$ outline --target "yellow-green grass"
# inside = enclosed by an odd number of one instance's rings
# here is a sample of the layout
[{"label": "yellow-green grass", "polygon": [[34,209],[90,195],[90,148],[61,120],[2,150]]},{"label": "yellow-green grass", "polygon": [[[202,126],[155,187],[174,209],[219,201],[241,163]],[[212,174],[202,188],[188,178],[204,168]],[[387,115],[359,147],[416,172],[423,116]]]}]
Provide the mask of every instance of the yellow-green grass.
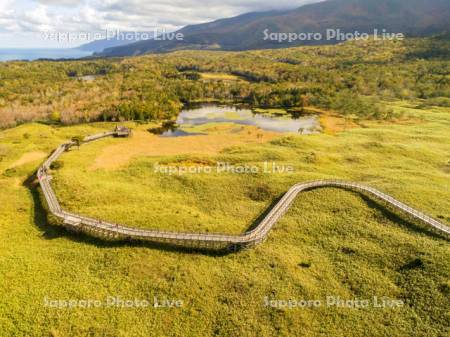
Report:
[{"label": "yellow-green grass", "polygon": [[[332,189],[304,192],[263,244],[253,249],[225,256],[167,250],[139,244],[112,244],[69,233],[48,223],[39,201],[39,194],[30,177],[39,164],[36,160],[6,171],[26,153],[40,151],[48,152],[74,135],[86,135],[110,128],[112,124],[94,124],[60,128],[31,124],[0,132],[0,240],[0,336],[367,336],[446,336],[449,324],[449,241],[424,231],[400,216],[395,216],[372,201],[354,193]],[[449,160],[450,146],[450,115],[448,109],[416,110],[399,101],[393,108],[411,114],[415,122],[398,124],[367,122],[363,126],[332,135],[291,136],[235,146],[216,153],[137,157],[126,165],[115,169],[93,169],[90,164],[104,148],[126,140],[108,139],[87,145],[62,156],[63,167],[54,172],[54,186],[65,207],[77,212],[140,227],[236,233],[243,232],[284,191],[296,182],[326,178],[342,178],[370,184],[448,223],[450,204]],[[266,160],[295,167],[295,173],[248,175],[222,174],[192,174],[173,176],[154,172],[154,164],[204,165],[222,161],[237,164],[260,165]],[[318,308],[274,309],[263,306],[265,296],[274,299],[324,299],[328,296],[339,296],[344,299],[370,299],[374,296],[402,299],[406,306],[395,309],[345,309],[322,306]],[[184,300],[184,307],[171,309],[139,308],[92,308],[57,309],[44,307],[44,299],[103,299],[108,295],[131,299],[171,298]]]},{"label": "yellow-green grass", "polygon": [[252,110],[256,113],[269,114],[287,114],[287,112],[285,109],[277,108],[255,108]]},{"label": "yellow-green grass", "polygon": [[232,81],[239,81],[243,79],[239,77],[238,76],[226,73],[217,73],[207,72],[204,72],[200,73],[202,79],[207,80],[213,80]]}]

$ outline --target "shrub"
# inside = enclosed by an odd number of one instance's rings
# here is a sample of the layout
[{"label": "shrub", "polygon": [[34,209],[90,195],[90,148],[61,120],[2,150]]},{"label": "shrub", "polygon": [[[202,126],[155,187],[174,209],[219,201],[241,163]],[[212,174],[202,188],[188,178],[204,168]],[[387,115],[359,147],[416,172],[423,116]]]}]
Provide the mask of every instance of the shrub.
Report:
[{"label": "shrub", "polygon": [[74,142],[77,147],[78,145],[78,147],[83,143],[84,137],[80,136],[75,136],[71,138],[72,142]]},{"label": "shrub", "polygon": [[56,170],[61,169],[64,165],[65,164],[61,161],[57,161],[53,162],[50,166],[50,167],[52,170]]},{"label": "shrub", "polygon": [[62,122],[61,121],[61,113],[58,111],[54,110],[50,115],[50,121],[56,123]]},{"label": "shrub", "polygon": [[261,184],[251,188],[248,194],[251,200],[256,201],[264,201],[269,199],[272,195],[272,191],[269,185],[265,184]]},{"label": "shrub", "polygon": [[16,173],[17,172],[15,168],[8,168],[10,169],[6,169],[4,173],[2,174],[6,177],[13,177]]}]

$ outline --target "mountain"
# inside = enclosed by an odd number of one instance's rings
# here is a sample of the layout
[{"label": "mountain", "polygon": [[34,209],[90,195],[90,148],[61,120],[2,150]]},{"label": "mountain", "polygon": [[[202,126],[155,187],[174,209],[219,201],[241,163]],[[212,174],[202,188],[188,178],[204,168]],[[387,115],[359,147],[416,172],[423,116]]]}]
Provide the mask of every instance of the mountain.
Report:
[{"label": "mountain", "polygon": [[109,48],[119,47],[121,46],[128,45],[137,41],[132,41],[114,40],[102,39],[104,40],[99,40],[93,41],[89,43],[84,44],[76,48],[76,49],[85,51],[96,52],[101,52],[106,49]]},{"label": "mountain", "polygon": [[136,37],[134,33],[124,32],[119,32],[108,38],[96,40],[82,45],[76,48],[78,50],[94,52],[101,52],[107,48],[111,48],[118,47],[131,44],[139,41],[139,36],[144,36],[145,33],[148,38],[152,38],[154,36],[152,32],[144,33],[139,33]]},{"label": "mountain", "polygon": [[[339,30],[346,33],[352,33],[356,32],[373,34],[375,28],[380,32],[384,29],[389,33],[402,33],[406,36],[425,36],[443,33],[450,31],[450,0],[330,0],[303,6],[292,10],[249,13],[235,17],[202,24],[187,26],[177,32],[184,35],[184,40],[142,41],[124,46],[106,49],[98,55],[105,56],[123,56],[136,55],[155,52],[165,52],[182,49],[235,50],[242,50],[289,47],[310,44],[328,44],[341,42],[336,38],[327,39],[327,29]],[[275,35],[270,33],[318,33],[322,34],[322,39],[312,38],[305,40],[301,36],[291,42],[274,40]]]}]

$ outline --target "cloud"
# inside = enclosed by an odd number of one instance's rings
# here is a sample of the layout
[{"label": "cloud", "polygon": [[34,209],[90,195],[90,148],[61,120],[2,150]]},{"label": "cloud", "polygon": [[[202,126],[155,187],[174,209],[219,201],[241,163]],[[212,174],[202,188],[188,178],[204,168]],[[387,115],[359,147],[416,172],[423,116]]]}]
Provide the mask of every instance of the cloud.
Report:
[{"label": "cloud", "polygon": [[36,0],[38,3],[46,5],[63,6],[77,6],[82,1],[76,0]]},{"label": "cloud", "polygon": [[[187,25],[207,22],[218,19],[234,16],[248,12],[299,7],[305,3],[318,2],[324,0],[280,0],[276,1],[260,0],[0,0],[0,46],[4,48],[12,47],[41,48],[47,47],[51,48],[72,47],[88,42],[94,38],[99,38],[97,34],[106,30],[128,32],[149,32],[162,29],[173,31]],[[65,34],[70,32],[77,33],[82,37],[74,40],[62,41],[47,38],[49,33]],[[85,32],[91,33],[91,39],[86,39]]]},{"label": "cloud", "polygon": [[140,31],[151,30],[157,27],[173,30],[189,24],[200,23],[241,14],[247,12],[298,7],[309,2],[316,2],[320,0],[279,0],[275,2],[266,0],[157,0],[150,1],[136,0],[18,0],[13,3],[11,0],[1,0],[0,7],[0,26],[3,30],[36,32],[47,31],[91,31],[107,29],[118,29],[130,31]]},{"label": "cloud", "polygon": [[12,1],[10,0],[4,0],[0,2],[0,32],[3,31],[13,30],[18,29],[15,25],[15,21],[13,18],[14,10],[10,8],[12,5]]}]

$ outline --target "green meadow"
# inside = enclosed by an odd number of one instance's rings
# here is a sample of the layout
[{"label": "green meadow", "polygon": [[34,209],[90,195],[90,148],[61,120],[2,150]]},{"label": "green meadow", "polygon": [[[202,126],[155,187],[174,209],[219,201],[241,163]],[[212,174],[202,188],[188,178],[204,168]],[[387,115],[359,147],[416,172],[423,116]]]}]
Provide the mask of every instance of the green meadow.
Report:
[{"label": "green meadow", "polygon": [[[30,123],[0,132],[0,336],[133,336],[399,336],[448,336],[450,323],[450,242],[399,214],[393,213],[374,200],[352,192],[327,188],[302,193],[270,234],[268,240],[257,247],[232,254],[187,251],[130,242],[108,242],[68,232],[48,219],[34,174],[44,157],[60,144],[78,135],[88,135],[112,129],[115,124],[106,122],[65,126]],[[363,121],[341,132],[309,135],[259,135],[250,129],[221,129],[213,124],[204,128],[208,135],[186,137],[184,147],[191,141],[212,150],[177,153],[177,147],[168,154],[152,152],[152,146],[171,146],[151,135],[147,143],[146,129],[156,125],[128,122],[137,135],[129,139],[107,139],[75,148],[61,157],[59,167],[53,170],[53,186],[64,208],[82,214],[135,227],[202,232],[241,233],[248,229],[294,183],[322,179],[346,179],[371,185],[447,224],[450,220],[450,110],[444,107],[421,108],[411,102],[397,101],[386,104],[403,118],[396,121]],[[154,167],[213,167],[212,172],[168,174]],[[89,300],[103,303],[89,307],[56,308],[55,300]],[[260,168],[257,173],[216,172],[217,163]],[[370,302],[366,307],[341,307],[327,303],[327,297]],[[112,297],[127,300],[147,300],[152,306],[105,305],[104,300]],[[316,306],[290,307],[271,305],[276,301],[316,300]],[[402,301],[399,307],[374,307],[374,297]],[[264,162],[273,163],[279,168],[291,167],[293,172],[264,172]],[[155,297],[160,301],[182,301],[179,307],[152,307]],[[236,140],[231,146],[215,147],[227,133]],[[120,165],[102,165],[109,155],[121,160]]]}]

